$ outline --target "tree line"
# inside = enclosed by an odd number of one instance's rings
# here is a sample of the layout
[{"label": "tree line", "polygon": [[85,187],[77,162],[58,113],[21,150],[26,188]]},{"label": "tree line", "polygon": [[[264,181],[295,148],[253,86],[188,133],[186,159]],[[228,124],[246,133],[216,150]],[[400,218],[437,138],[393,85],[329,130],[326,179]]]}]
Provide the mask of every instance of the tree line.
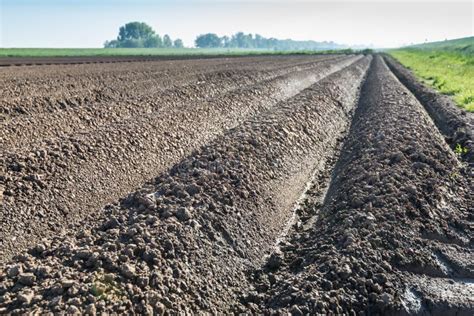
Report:
[{"label": "tree line", "polygon": [[180,48],[184,47],[182,40],[178,39],[172,40],[170,36],[166,34],[162,37],[153,30],[152,27],[142,22],[130,22],[121,27],[120,26],[118,37],[114,40],[104,42],[104,48],[172,48],[170,47]]},{"label": "tree line", "polygon": [[246,34],[242,32],[238,32],[233,35],[220,37],[213,33],[202,34],[198,36],[195,41],[196,47],[203,48],[243,48],[250,49],[254,48],[261,49],[286,50],[324,50],[343,49],[348,47],[344,45],[337,44],[333,42],[320,42],[308,40],[309,41],[300,41],[288,39],[281,40],[274,38],[266,38],[258,34]]},{"label": "tree line", "polygon": [[[242,32],[238,32],[230,36],[224,36],[220,37],[213,33],[202,34],[196,37],[195,42],[195,46],[199,48],[232,48],[255,49],[266,49],[286,51],[309,50],[330,50],[345,49],[349,47],[332,42],[302,41],[287,39],[266,38],[258,34],[246,34]],[[130,22],[119,28],[119,33],[116,39],[104,43],[104,48],[180,48],[184,47],[182,39],[172,40],[170,36],[166,34],[162,37],[154,31],[152,27],[145,23],[141,22]]]}]

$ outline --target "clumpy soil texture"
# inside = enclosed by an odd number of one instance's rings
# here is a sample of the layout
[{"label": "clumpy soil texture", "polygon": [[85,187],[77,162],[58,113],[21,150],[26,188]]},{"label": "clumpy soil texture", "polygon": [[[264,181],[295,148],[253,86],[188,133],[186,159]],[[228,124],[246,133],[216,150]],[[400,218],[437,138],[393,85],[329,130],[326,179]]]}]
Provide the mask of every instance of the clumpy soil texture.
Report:
[{"label": "clumpy soil texture", "polygon": [[452,150],[423,106],[394,76],[379,56],[333,56],[294,56],[124,63],[109,65],[50,66],[2,69],[0,80],[6,89],[0,100],[2,150],[0,256],[0,312],[17,314],[46,312],[76,314],[117,313],[158,314],[190,313],[309,314],[321,313],[468,314],[474,313],[474,274],[472,248],[472,171],[463,158]]},{"label": "clumpy soil texture", "polygon": [[[0,213],[0,262],[8,259],[21,248],[26,248],[32,240],[64,232],[68,225],[77,225],[81,219],[97,215],[104,205],[116,201],[167,169],[186,155],[249,117],[274,106],[328,75],[354,62],[360,57],[329,56],[318,58],[269,59],[260,61],[251,59],[193,63],[176,65],[172,62],[130,65],[118,67],[104,66],[105,69],[71,66],[66,70],[61,67],[57,70],[42,67],[23,70],[27,73],[6,73],[3,79],[9,87],[2,102],[4,117],[1,132],[3,178],[1,188],[3,201]],[[30,95],[21,95],[19,87],[24,86]],[[32,75],[41,77],[30,84]],[[75,75],[74,79],[69,77],[68,71]],[[35,105],[28,108],[28,101]],[[61,83],[51,88],[55,82]]]},{"label": "clumpy soil texture", "polygon": [[455,102],[448,96],[439,94],[431,88],[416,80],[415,76],[408,70],[390,56],[384,56],[387,64],[400,81],[422,102],[436,125],[446,138],[451,147],[455,149],[457,145],[467,149],[465,152],[460,152],[462,158],[474,166],[474,113],[468,112],[456,106]]},{"label": "clumpy soil texture", "polygon": [[[356,313],[362,311],[370,313],[449,314],[472,314],[474,310],[472,255],[472,199],[472,185],[464,176],[465,168],[446,144],[423,108],[389,71],[381,58],[376,57],[366,80],[352,126],[333,174],[328,192],[322,204],[312,203],[304,206],[301,212],[304,216],[302,221],[281,245],[263,270],[257,272],[255,278],[261,293],[254,293],[255,302],[266,311],[288,310],[293,313]],[[304,221],[308,217],[315,223],[308,227]]]},{"label": "clumpy soil texture", "polygon": [[30,66],[33,65],[50,65],[63,64],[67,65],[74,64],[85,64],[118,63],[123,63],[141,61],[152,61],[173,59],[174,60],[194,58],[191,56],[175,56],[177,57],[167,56],[85,56],[83,57],[0,57],[0,67]]}]

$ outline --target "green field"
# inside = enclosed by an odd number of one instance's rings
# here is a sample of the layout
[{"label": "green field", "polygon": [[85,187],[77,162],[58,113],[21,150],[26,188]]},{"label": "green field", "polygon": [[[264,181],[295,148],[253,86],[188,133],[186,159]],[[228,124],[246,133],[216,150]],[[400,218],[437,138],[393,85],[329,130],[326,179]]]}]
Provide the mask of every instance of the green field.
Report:
[{"label": "green field", "polygon": [[416,76],[439,91],[444,94],[451,95],[458,105],[470,112],[474,112],[474,37],[463,39],[425,44],[412,46],[405,48],[389,51],[389,53],[404,65],[413,71]]},{"label": "green field", "polygon": [[241,49],[235,48],[231,49],[225,48],[210,48],[208,49],[202,48],[116,48],[0,48],[0,57],[77,57],[110,56],[204,56],[227,55],[231,56],[238,55],[296,54],[313,54],[336,53],[353,53],[350,49],[346,50],[320,51],[279,51],[263,49]]}]

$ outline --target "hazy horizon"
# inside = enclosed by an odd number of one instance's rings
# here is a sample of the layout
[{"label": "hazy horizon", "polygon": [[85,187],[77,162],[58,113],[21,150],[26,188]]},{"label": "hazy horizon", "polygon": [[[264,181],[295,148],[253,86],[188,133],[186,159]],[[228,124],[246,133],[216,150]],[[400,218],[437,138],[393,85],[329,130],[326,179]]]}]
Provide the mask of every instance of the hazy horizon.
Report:
[{"label": "hazy horizon", "polygon": [[103,42],[116,38],[120,26],[131,21],[141,21],[150,24],[159,35],[168,34],[174,39],[180,37],[189,48],[197,35],[211,32],[220,35],[230,35],[239,31],[282,39],[329,41],[350,45],[363,45],[389,48],[410,44],[472,36],[474,32],[473,20],[474,8],[472,1],[460,1],[456,2],[419,0],[414,2],[404,1],[339,1],[335,2],[319,1],[282,1],[262,0],[258,1],[238,0],[231,1],[191,0],[170,1],[164,0],[104,0],[100,1],[86,0],[44,0],[40,2],[32,0],[0,0],[0,47],[46,47],[57,48],[80,47],[103,47]]}]

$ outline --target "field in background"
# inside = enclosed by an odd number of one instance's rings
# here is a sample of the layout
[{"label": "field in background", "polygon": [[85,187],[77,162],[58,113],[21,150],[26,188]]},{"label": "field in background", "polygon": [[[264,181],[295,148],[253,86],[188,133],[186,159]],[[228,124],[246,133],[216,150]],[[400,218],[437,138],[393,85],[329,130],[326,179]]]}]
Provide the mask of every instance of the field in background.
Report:
[{"label": "field in background", "polygon": [[155,49],[151,48],[0,48],[0,57],[78,57],[111,56],[197,56],[201,55],[205,56],[222,55],[256,55],[279,54],[313,54],[336,53],[352,53],[353,51],[349,49],[343,50],[317,51],[279,51],[263,49],[251,49],[205,48],[159,48]]},{"label": "field in background", "polygon": [[455,40],[423,44],[395,50],[388,52],[404,65],[409,68],[423,81],[444,94],[451,95],[458,105],[470,112],[474,112],[474,37]]}]

